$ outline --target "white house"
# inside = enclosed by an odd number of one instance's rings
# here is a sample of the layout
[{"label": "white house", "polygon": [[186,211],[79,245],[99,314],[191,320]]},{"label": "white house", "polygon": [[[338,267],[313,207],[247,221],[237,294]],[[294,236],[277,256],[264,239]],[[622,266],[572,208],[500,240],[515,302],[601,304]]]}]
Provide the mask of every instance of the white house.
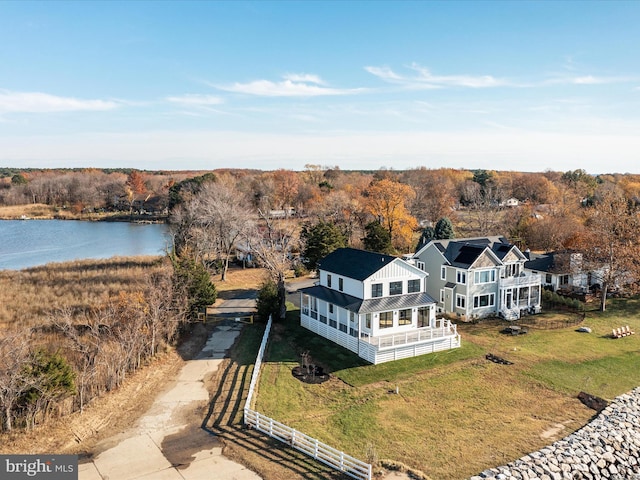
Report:
[{"label": "white house", "polygon": [[326,256],[319,264],[319,281],[317,285],[301,290],[301,326],[350,350],[373,364],[460,347],[460,338],[456,326],[446,319],[436,319],[436,304],[426,291],[427,273],[399,258],[351,248],[341,248]]}]

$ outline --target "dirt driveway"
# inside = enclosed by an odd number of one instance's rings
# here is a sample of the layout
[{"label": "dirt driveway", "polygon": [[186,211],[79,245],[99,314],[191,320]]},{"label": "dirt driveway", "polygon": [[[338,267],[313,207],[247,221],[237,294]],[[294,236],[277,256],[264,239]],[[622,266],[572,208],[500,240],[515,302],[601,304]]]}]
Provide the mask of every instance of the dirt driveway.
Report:
[{"label": "dirt driveway", "polygon": [[[245,467],[222,456],[222,446],[217,437],[201,427],[210,400],[207,384],[217,371],[241,330],[241,324],[233,322],[224,322],[216,326],[203,349],[195,359],[187,361],[172,384],[157,396],[150,409],[129,429],[96,445],[92,458],[79,466],[79,480],[131,480],[135,479],[174,480],[221,479],[240,480],[260,480],[259,476]],[[235,307],[244,312],[251,305],[250,301],[237,299]],[[223,303],[226,312],[230,312],[233,306]]]}]

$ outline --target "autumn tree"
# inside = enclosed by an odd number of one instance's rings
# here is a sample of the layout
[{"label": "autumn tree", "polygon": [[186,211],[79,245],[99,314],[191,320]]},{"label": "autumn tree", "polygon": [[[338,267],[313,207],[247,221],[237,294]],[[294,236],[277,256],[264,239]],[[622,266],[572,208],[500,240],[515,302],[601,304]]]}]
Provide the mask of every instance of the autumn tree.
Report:
[{"label": "autumn tree", "polygon": [[133,208],[134,203],[138,197],[147,193],[147,189],[143,175],[139,172],[133,169],[128,176],[125,186],[126,190],[127,197],[129,202],[129,213],[131,213]]},{"label": "autumn tree", "polygon": [[411,210],[412,214],[421,220],[426,220],[430,222],[435,222],[436,220],[445,216],[451,215],[453,207],[456,201],[455,196],[455,186],[446,169],[430,170],[422,168],[405,172],[404,176],[405,182],[413,188],[417,195],[411,205]]},{"label": "autumn tree", "polygon": [[417,225],[416,219],[409,213],[408,204],[416,197],[413,188],[407,185],[385,178],[371,184],[366,192],[366,210],[387,229],[392,239],[393,246],[400,250],[410,249],[413,242],[413,235]]},{"label": "autumn tree", "polygon": [[605,312],[607,294],[609,289],[615,286],[623,287],[637,282],[640,277],[640,244],[638,240],[638,233],[640,229],[640,211],[637,205],[626,198],[618,191],[610,190],[597,196],[594,206],[590,208],[589,215],[586,225],[587,233],[582,243],[582,249],[586,263],[593,272],[601,272],[601,310]]}]

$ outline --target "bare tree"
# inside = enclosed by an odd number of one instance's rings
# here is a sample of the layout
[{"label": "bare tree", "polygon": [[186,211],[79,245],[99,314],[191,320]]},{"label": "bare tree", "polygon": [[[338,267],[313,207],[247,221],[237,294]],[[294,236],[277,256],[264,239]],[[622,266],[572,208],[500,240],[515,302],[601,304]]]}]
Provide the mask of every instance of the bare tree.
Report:
[{"label": "bare tree", "polygon": [[35,385],[35,379],[31,377],[25,372],[30,360],[29,331],[23,331],[5,335],[0,338],[0,412],[3,418],[3,429],[8,432],[12,431],[15,411],[22,396]]},{"label": "bare tree", "polygon": [[257,258],[259,263],[267,269],[273,279],[277,283],[279,303],[279,317],[284,318],[286,314],[286,301],[285,278],[286,274],[293,266],[295,259],[295,253],[299,251],[298,225],[287,220],[272,219],[267,215],[262,215],[262,225],[254,230],[249,237],[251,249]]},{"label": "bare tree", "polygon": [[624,197],[621,193],[612,190],[604,192],[597,200],[586,223],[587,233],[583,240],[583,251],[585,255],[585,260],[592,270],[600,272],[601,280],[601,310],[605,311],[608,290],[612,287],[617,285],[623,287],[637,282],[640,275],[640,245],[637,239],[640,228],[639,210],[637,205]]}]

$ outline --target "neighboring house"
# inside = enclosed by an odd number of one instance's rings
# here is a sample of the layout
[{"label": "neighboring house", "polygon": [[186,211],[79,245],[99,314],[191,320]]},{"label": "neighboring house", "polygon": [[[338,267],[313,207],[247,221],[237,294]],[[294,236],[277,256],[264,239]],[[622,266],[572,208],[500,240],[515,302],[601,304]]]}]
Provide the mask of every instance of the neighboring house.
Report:
[{"label": "neighboring house", "polygon": [[373,364],[460,347],[460,338],[456,326],[447,319],[436,319],[436,303],[426,292],[427,273],[399,258],[351,248],[341,248],[326,256],[318,265],[319,281],[315,286],[301,289],[301,326],[350,350]]},{"label": "neighboring house", "polygon": [[432,240],[416,252],[413,257],[416,265],[430,274],[427,292],[437,300],[438,311],[467,320],[498,315],[509,320],[519,319],[524,313],[539,313],[541,306],[541,275],[525,272],[524,265],[527,258],[518,248],[503,237],[495,236],[444,240]]},{"label": "neighboring house", "polygon": [[528,259],[525,263],[525,269],[533,274],[540,273],[542,277],[542,286],[556,292],[568,293],[578,292],[586,294],[591,286],[601,283],[602,271],[593,272],[584,270],[583,253],[566,251],[562,252],[551,252],[538,254],[526,251],[524,252]]},{"label": "neighboring house", "polygon": [[513,197],[512,197],[500,203],[500,206],[509,207],[515,207],[519,206],[520,203],[518,199]]}]

